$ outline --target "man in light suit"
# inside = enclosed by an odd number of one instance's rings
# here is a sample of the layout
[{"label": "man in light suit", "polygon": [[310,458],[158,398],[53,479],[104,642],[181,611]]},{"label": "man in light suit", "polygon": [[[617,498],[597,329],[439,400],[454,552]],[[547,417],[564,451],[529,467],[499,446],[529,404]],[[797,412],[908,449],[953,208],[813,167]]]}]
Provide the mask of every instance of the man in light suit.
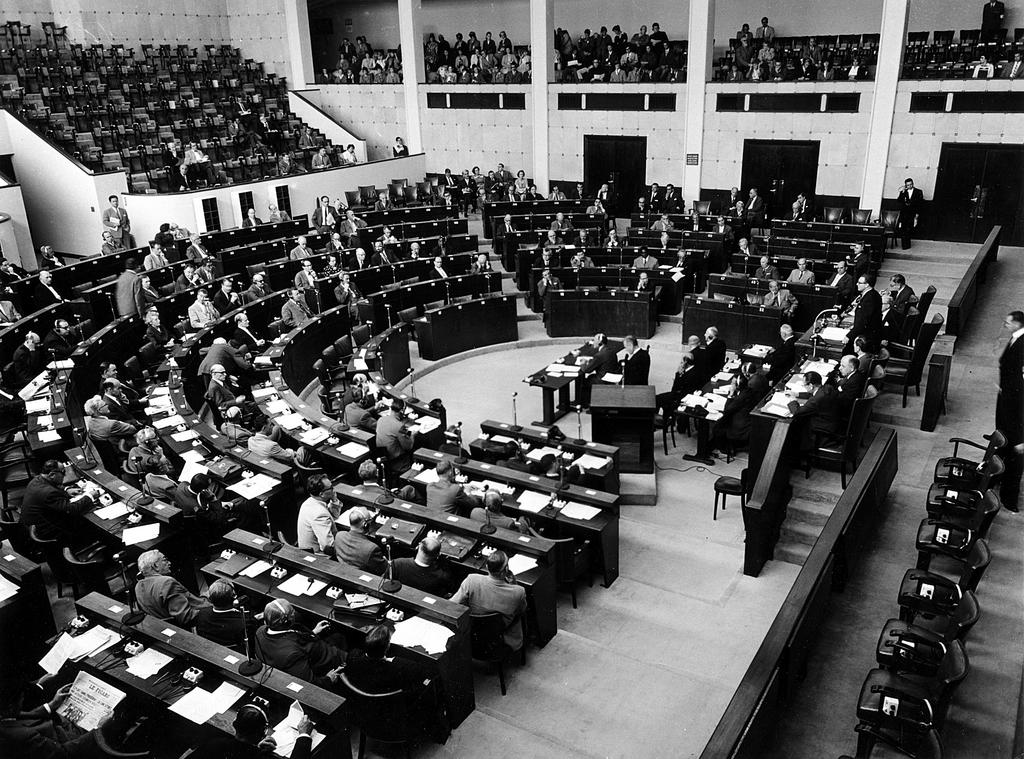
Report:
[{"label": "man in light suit", "polygon": [[550,230],[560,233],[573,230],[571,219],[566,219],[562,212],[557,212],[555,218],[555,219],[550,226]]},{"label": "man in light suit", "polygon": [[203,289],[196,290],[196,300],[188,309],[188,315],[190,326],[194,329],[202,329],[208,326],[218,319],[220,315],[218,311],[208,299],[207,292]]},{"label": "man in light suit", "polygon": [[631,266],[635,269],[655,269],[658,265],[658,260],[654,257],[650,255],[649,251],[646,246],[640,249],[640,253],[633,261]]},{"label": "man in light suit", "polygon": [[168,265],[168,261],[164,253],[161,245],[155,241],[150,241],[150,252],[145,256],[143,267],[147,271],[163,267]]},{"label": "man in light suit", "polygon": [[117,280],[115,298],[119,316],[130,316],[143,313],[142,289],[135,259],[129,258],[125,264],[125,269]]},{"label": "man in light suit", "polygon": [[297,517],[297,546],[301,549],[323,554],[333,555],[337,529],[335,521],[340,512],[340,505],[334,495],[330,479],[322,474],[314,474],[309,476],[305,484],[308,496],[300,506]]},{"label": "man in light suit", "polygon": [[192,235],[190,239],[191,243],[186,252],[186,259],[201,264],[207,260],[210,256],[209,252],[203,246],[199,235]]},{"label": "man in light suit", "polygon": [[340,223],[340,235],[347,240],[346,245],[350,248],[358,242],[358,231],[367,226],[365,221],[356,217],[353,211],[347,210],[345,215],[345,219]]},{"label": "man in light suit", "polygon": [[104,210],[102,216],[103,226],[110,231],[114,239],[119,241],[124,249],[132,248],[131,239],[131,224],[126,210],[119,207],[119,199],[117,195],[111,195],[108,199],[111,206]]},{"label": "man in light suit", "polygon": [[383,551],[380,546],[367,536],[372,523],[372,517],[367,509],[360,507],[353,507],[347,513],[350,530],[336,534],[334,541],[335,554],[338,559],[358,569],[382,576],[387,566]]},{"label": "man in light suit", "polygon": [[440,460],[436,466],[437,481],[429,483],[426,487],[426,506],[432,510],[446,513],[468,515],[472,509],[480,505],[482,500],[466,493],[461,484],[453,482],[455,474],[453,464],[447,460]]},{"label": "man in light suit", "polygon": [[841,260],[836,263],[836,273],[828,284],[836,289],[836,305],[844,310],[852,301],[855,296],[856,291],[853,277],[849,273],[846,261]]},{"label": "man in light suit", "polygon": [[811,285],[815,284],[814,272],[807,268],[807,258],[801,258],[797,260],[797,268],[791,272],[787,279],[787,283],[791,283]]},{"label": "man in light suit", "polygon": [[298,260],[305,259],[313,255],[313,251],[307,246],[307,238],[304,236],[299,236],[296,241],[297,243],[295,247],[290,250],[289,257],[292,260]]},{"label": "man in light suit", "polygon": [[786,320],[791,318],[798,304],[797,300],[788,289],[782,289],[778,280],[773,279],[768,282],[768,291],[763,298],[762,305],[781,309]]},{"label": "man in light suit", "polygon": [[308,307],[304,301],[303,291],[293,288],[288,291],[288,298],[281,307],[281,319],[286,328],[290,330],[304,323],[310,319],[312,315]]},{"label": "man in light suit", "polygon": [[670,221],[668,213],[662,213],[659,219],[652,224],[651,228],[653,231],[666,232],[674,229],[674,224]]},{"label": "man in light suit", "polygon": [[1017,79],[1024,78],[1024,61],[1020,52],[1015,52],[1012,61],[1010,61],[1002,68],[1002,78],[1009,79]]}]

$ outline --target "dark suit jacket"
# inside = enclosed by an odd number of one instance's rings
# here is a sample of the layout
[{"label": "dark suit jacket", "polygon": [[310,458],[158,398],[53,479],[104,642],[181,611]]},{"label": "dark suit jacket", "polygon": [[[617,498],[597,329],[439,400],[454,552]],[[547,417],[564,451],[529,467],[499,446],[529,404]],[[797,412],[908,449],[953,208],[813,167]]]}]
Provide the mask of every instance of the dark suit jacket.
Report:
[{"label": "dark suit jacket", "polygon": [[708,378],[721,371],[726,359],[726,343],[719,337],[714,340],[705,347],[707,364],[706,370]]},{"label": "dark suit jacket", "polygon": [[769,383],[774,385],[793,368],[796,360],[796,334],[794,336],[782,342],[780,346],[775,350],[771,357],[771,369],[768,375],[768,379]]},{"label": "dark suit jacket", "polygon": [[615,351],[605,344],[593,357],[590,363],[587,367],[587,373],[593,373],[594,377],[598,379],[608,372],[617,372],[618,368],[617,356]]},{"label": "dark suit jacket", "polygon": [[868,288],[863,294],[854,312],[854,321],[849,334],[852,339],[862,334],[874,340],[878,340],[882,329],[882,302],[880,294],[872,288]]},{"label": "dark suit jacket", "polygon": [[650,355],[648,350],[644,349],[638,349],[631,358],[625,361],[624,376],[624,385],[644,385],[648,384],[648,378],[650,367]]},{"label": "dark suit jacket", "polygon": [[42,372],[49,360],[47,352],[43,347],[38,346],[30,351],[23,343],[14,352],[12,359],[14,375],[22,387]]},{"label": "dark suit jacket", "polygon": [[924,199],[923,194],[920,188],[915,187],[909,195],[905,189],[901,190],[897,198],[898,203],[901,211],[900,224],[902,225],[911,224],[913,220],[921,211]]},{"label": "dark suit jacket", "polygon": [[274,634],[270,634],[265,625],[256,630],[256,652],[258,657],[266,663],[295,677],[330,690],[332,684],[325,674],[345,662],[344,652],[308,632],[295,630]]},{"label": "dark suit jacket", "polygon": [[404,557],[395,559],[393,569],[394,577],[401,582],[422,591],[440,596],[449,596],[455,586],[453,579],[445,569],[437,562],[433,568],[423,567],[417,564],[413,558]]},{"label": "dark suit jacket", "polygon": [[466,516],[473,507],[478,505],[477,501],[472,496],[468,495],[460,484],[441,480],[427,484],[426,489],[426,506],[432,510],[455,514],[461,513]]},{"label": "dark suit jacket", "polygon": [[379,575],[383,574],[386,567],[384,554],[380,546],[364,534],[349,530],[338,533],[335,538],[335,554],[339,560],[357,568]]},{"label": "dark suit jacket", "polygon": [[242,304],[241,299],[236,293],[230,293],[236,297],[237,302],[233,301],[221,288],[213,297],[212,302],[214,306],[222,316],[229,311],[239,308]]},{"label": "dark suit jacket", "polygon": [[[238,609],[215,611],[212,605],[199,610],[194,621],[197,634],[216,643],[239,650],[244,648],[243,637],[246,627],[243,623],[242,614]],[[257,626],[252,614],[248,614],[246,620],[250,635],[254,632]]]},{"label": "dark suit jacket", "polygon": [[856,289],[853,277],[849,273],[845,273],[836,284],[836,301],[839,306],[844,308],[850,304],[856,295]]},{"label": "dark suit jacket", "polygon": [[840,405],[838,401],[838,390],[830,384],[825,384],[797,410],[792,413],[794,418],[808,417],[811,431],[823,436],[834,436],[842,434],[844,421],[840,415]]},{"label": "dark suit jacket", "polygon": [[33,303],[36,310],[40,310],[56,303],[62,302],[61,300],[54,296],[50,289],[40,284],[37,284],[33,294]]},{"label": "dark suit jacket", "polygon": [[999,360],[999,390],[996,406],[996,426],[1005,434],[1010,445],[1014,445],[1024,442],[1024,379],[1021,372],[1024,367],[1024,337],[1020,337],[1003,351]]},{"label": "dark suit jacket", "polygon": [[372,693],[387,693],[397,690],[414,691],[423,686],[423,682],[431,677],[430,671],[423,665],[396,654],[389,662],[387,659],[371,657],[360,651],[351,656],[346,665],[346,676],[357,688]]},{"label": "dark suit jacket", "polygon": [[42,476],[36,476],[28,483],[22,500],[19,520],[21,524],[29,526],[35,525],[40,537],[44,539],[60,538],[63,533],[69,535],[74,532],[76,522],[75,517],[83,514],[93,507],[94,503],[91,498],[85,497],[72,501],[65,490],[52,484]]},{"label": "dark suit jacket", "polygon": [[840,379],[836,384],[837,392],[837,402],[840,408],[840,412],[844,418],[851,412],[854,401],[860,398],[864,391],[867,377],[864,372],[859,369],[844,379]]},{"label": "dark suit jacket", "polygon": [[8,722],[0,723],[0,756],[9,757],[30,757],[34,759],[100,759],[110,756],[96,743],[96,732],[92,731],[69,740],[63,740],[54,729],[54,718],[44,714],[41,706],[40,709]]},{"label": "dark suit jacket", "polygon": [[232,336],[232,340],[241,344],[244,348],[250,352],[257,352],[259,347],[254,337],[240,328],[236,328]]},{"label": "dark suit jacket", "polygon": [[759,394],[748,386],[742,390],[735,396],[727,400],[720,419],[717,423],[719,429],[723,430],[728,440],[735,442],[743,442],[749,440],[751,427],[751,419],[750,414],[761,398]]}]

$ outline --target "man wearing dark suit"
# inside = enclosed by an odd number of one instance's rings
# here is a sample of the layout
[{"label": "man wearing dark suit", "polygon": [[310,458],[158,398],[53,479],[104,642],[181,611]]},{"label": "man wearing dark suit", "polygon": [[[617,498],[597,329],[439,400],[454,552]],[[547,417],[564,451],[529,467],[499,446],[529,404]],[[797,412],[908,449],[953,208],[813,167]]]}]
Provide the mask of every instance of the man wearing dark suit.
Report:
[{"label": "man wearing dark suit", "polygon": [[996,405],[996,427],[1003,432],[1008,444],[999,452],[1006,467],[1001,479],[1000,494],[1003,506],[1011,511],[1018,511],[1022,470],[1024,466],[1024,312],[1012,311],[1004,318],[1004,326],[1011,334],[1010,339],[999,360],[999,388]]},{"label": "man wearing dark suit", "polygon": [[378,421],[374,442],[376,447],[386,452],[388,470],[393,474],[400,474],[411,468],[411,452],[414,446],[414,435],[406,430],[404,426],[405,412],[405,402],[400,399],[395,399],[392,404],[391,413],[385,413]]},{"label": "man wearing dark suit", "polygon": [[797,337],[792,328],[789,324],[782,324],[779,330],[780,336],[782,341],[770,356],[770,369],[766,377],[770,385],[774,385],[792,369],[796,360],[796,341]]},{"label": "man wearing dark suit", "polygon": [[440,256],[435,256],[433,263],[433,268],[423,277],[427,280],[436,279],[447,279],[450,275],[443,266],[443,258]]},{"label": "man wearing dark suit", "polygon": [[419,544],[415,558],[400,558],[395,560],[393,568],[394,577],[401,582],[422,591],[444,597],[454,589],[454,580],[439,562],[441,544],[436,538],[426,537]]},{"label": "man wearing dark suit", "polygon": [[247,305],[258,299],[270,294],[270,290],[265,286],[265,278],[263,274],[255,274],[249,287],[241,293],[241,299],[243,303]]},{"label": "man wearing dark suit", "polygon": [[1005,17],[1005,8],[1004,3],[999,0],[991,0],[983,6],[982,24],[981,27],[981,41],[986,42],[994,39],[997,32],[1003,28]]},{"label": "man wearing dark suit", "polygon": [[335,554],[338,559],[356,568],[379,575],[383,574],[386,567],[386,561],[381,547],[367,536],[373,519],[369,512],[361,507],[354,507],[348,511],[349,530],[340,532],[335,536],[334,543]]},{"label": "man wearing dark suit", "polygon": [[718,337],[719,332],[716,326],[709,326],[706,330],[704,335],[706,362],[706,371],[709,378],[722,370],[726,360],[726,345],[724,341]]},{"label": "man wearing dark suit", "polygon": [[52,281],[52,273],[48,270],[41,270],[38,276],[38,283],[34,291],[33,302],[36,311],[42,309],[54,304],[63,302],[64,298],[60,294],[53,286]]},{"label": "man wearing dark suit", "polygon": [[210,585],[207,596],[212,606],[202,607],[196,615],[195,622],[196,632],[201,636],[218,644],[240,650],[244,649],[244,638],[253,634],[257,626],[253,615],[247,615],[247,624],[243,623],[242,611],[235,605],[237,598],[234,590],[230,583],[224,580],[216,580]]},{"label": "man wearing dark suit", "polygon": [[330,205],[329,196],[323,196],[314,211],[312,216],[311,223],[316,230],[318,234],[329,234],[334,230],[338,223],[339,217],[337,209]]},{"label": "man wearing dark suit", "polygon": [[47,334],[44,339],[43,344],[48,356],[58,360],[69,358],[75,349],[77,344],[73,344],[69,339],[71,332],[71,328],[69,322],[64,319],[56,319],[54,326]]},{"label": "man wearing dark suit", "polygon": [[295,611],[290,602],[283,600],[273,600],[267,604],[264,610],[264,625],[257,630],[255,646],[258,658],[270,666],[302,680],[329,689],[338,678],[338,673],[345,663],[347,656],[345,651],[322,637],[330,630],[330,623],[323,619],[310,631],[296,627]]},{"label": "man wearing dark suit", "polygon": [[852,301],[855,296],[856,289],[853,278],[849,272],[845,261],[840,261],[836,263],[836,273],[833,277],[827,284],[836,288],[836,305],[841,309],[845,309]]},{"label": "man wearing dark suit", "polygon": [[647,198],[647,206],[650,213],[661,213],[661,202],[662,196],[660,188],[657,183],[652,183]]},{"label": "man wearing dark suit", "polygon": [[373,242],[373,253],[371,257],[371,266],[382,266],[393,265],[394,261],[394,257],[388,253],[383,243],[380,240]]},{"label": "man wearing dark suit", "polygon": [[616,373],[618,369],[618,364],[616,352],[608,343],[605,333],[597,333],[588,347],[587,352],[590,356],[590,361],[585,368],[585,372],[589,379],[583,383],[584,404],[589,406],[590,388],[592,383],[600,379],[608,372]]},{"label": "man wearing dark suit", "polygon": [[864,336],[876,344],[881,339],[882,321],[881,313],[882,309],[881,295],[873,288],[873,279],[866,275],[861,275],[857,281],[858,295],[854,302],[854,321],[849,333],[849,337],[845,352],[853,352],[853,339],[858,336]]},{"label": "man wearing dark suit", "polygon": [[682,199],[677,189],[671,184],[667,184],[661,202],[661,212],[670,214],[679,213],[682,206]]},{"label": "man wearing dark suit", "polygon": [[500,258],[506,271],[512,271],[515,265],[514,256],[514,245],[507,239],[516,231],[512,222],[512,218],[510,214],[506,214],[501,222],[496,222],[493,229],[494,251]]},{"label": "man wearing dark suit", "polygon": [[446,513],[468,515],[471,510],[480,505],[479,499],[466,493],[462,485],[454,482],[454,468],[449,460],[443,460],[438,462],[436,469],[437,481],[428,483],[426,487],[426,506],[433,510]]},{"label": "man wearing dark suit", "polygon": [[546,296],[550,291],[559,290],[563,288],[561,281],[555,276],[551,272],[550,268],[543,268],[541,278],[537,281],[536,288],[536,295],[533,307],[534,312],[542,311],[546,321],[548,308],[548,300]]},{"label": "man wearing dark suit", "polygon": [[40,339],[38,334],[31,332],[27,332],[23,343],[14,351],[12,359],[13,373],[19,387],[23,387],[42,372],[49,360],[45,350],[39,346]]},{"label": "man wearing dark suit", "polygon": [[789,407],[794,419],[805,420],[800,428],[801,452],[809,451],[821,443],[832,441],[841,434],[843,424],[837,399],[838,391],[832,384],[823,384],[821,376],[817,372],[812,371],[804,373],[804,381],[811,396],[802,406],[795,400],[790,402]]},{"label": "man wearing dark suit", "polygon": [[365,251],[362,247],[357,247],[349,263],[349,268],[358,270],[367,268],[371,265],[370,260]]},{"label": "man wearing dark suit", "polygon": [[758,279],[775,280],[779,280],[779,272],[777,267],[769,263],[769,258],[763,255],[760,259],[760,266],[755,270],[754,277]]},{"label": "man wearing dark suit", "polygon": [[45,540],[60,539],[67,539],[75,533],[78,526],[76,517],[89,511],[95,504],[92,498],[84,493],[78,494],[69,493],[63,486],[64,472],[64,465],[56,460],[47,460],[43,465],[40,474],[32,478],[27,485],[21,505],[19,522],[27,527],[35,526],[40,538]]},{"label": "man wearing dark suit", "polygon": [[897,225],[901,238],[901,246],[903,250],[910,249],[913,230],[917,227],[924,200],[922,191],[914,186],[913,178],[906,178],[904,184],[897,198],[897,203],[900,213]]},{"label": "man wearing dark suit", "polygon": [[855,401],[863,395],[866,382],[866,374],[861,371],[858,358],[852,354],[847,354],[841,358],[838,370],[838,376],[835,383],[837,392],[836,399],[842,419],[848,419]]},{"label": "man wearing dark suit", "polygon": [[623,341],[625,352],[623,360],[623,385],[647,385],[650,367],[650,354],[648,350],[640,349],[636,337],[628,334]]},{"label": "man wearing dark suit", "polygon": [[852,275],[855,278],[868,273],[870,264],[870,256],[864,244],[860,242],[854,243],[854,245],[846,260]]},{"label": "man wearing dark suit", "polygon": [[340,276],[339,283],[333,290],[334,296],[338,305],[347,306],[349,311],[350,315],[355,316],[357,307],[356,304],[362,295],[358,288],[350,281],[350,276],[348,272],[342,272]]},{"label": "man wearing dark suit", "polygon": [[885,326],[889,340],[898,340],[911,308],[918,302],[918,298],[911,287],[906,284],[905,277],[901,274],[895,274],[890,279],[889,287],[890,297],[889,304],[885,318]]},{"label": "man wearing dark suit", "polygon": [[220,288],[212,300],[213,305],[222,316],[229,312],[242,305],[239,295],[233,291],[233,282],[229,279],[223,280]]}]

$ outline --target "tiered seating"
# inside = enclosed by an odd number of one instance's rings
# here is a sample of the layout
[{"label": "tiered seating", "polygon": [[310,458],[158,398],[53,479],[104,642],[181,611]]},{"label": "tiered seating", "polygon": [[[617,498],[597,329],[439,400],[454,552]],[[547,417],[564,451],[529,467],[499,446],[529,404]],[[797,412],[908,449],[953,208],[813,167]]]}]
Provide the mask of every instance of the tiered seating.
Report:
[{"label": "tiered seating", "polygon": [[1012,40],[1008,39],[1007,30],[1001,29],[983,38],[979,29],[954,30],[909,32],[905,49],[902,76],[907,79],[970,78],[974,76],[974,64],[983,57],[990,63],[994,64],[994,77],[999,77],[1007,63],[1012,62],[1015,53],[1024,53],[1024,28],[1016,28]]},{"label": "tiered seating", "polygon": [[[870,757],[877,743],[894,748],[907,756],[942,757],[940,736],[955,690],[971,671],[966,649],[968,634],[981,615],[976,595],[991,556],[986,538],[1001,504],[993,486],[1003,468],[995,449],[1006,440],[997,429],[985,445],[953,437],[953,456],[940,459],[935,466],[935,480],[927,496],[927,517],[920,522],[916,540],[917,567],[906,571],[898,591],[899,617],[885,621],[876,648],[877,667],[867,674],[857,704],[858,759]],[[983,450],[982,461],[959,457],[961,444]]]},{"label": "tiered seating", "polygon": [[[851,67],[859,62],[861,69],[852,79],[872,79],[877,59],[880,33],[866,33],[862,34],[832,34],[786,37],[777,36],[774,41],[774,60],[782,61],[786,79],[795,80],[801,78],[801,61],[808,57],[814,62],[815,78],[822,80],[822,65],[825,60],[830,62],[834,73],[827,78],[835,80],[849,80]],[[741,71],[738,80],[731,75],[732,69],[737,62],[737,50],[741,44],[738,39],[730,40],[730,47],[718,61],[715,75],[716,81],[751,81],[751,76]],[[761,40],[750,40],[751,56],[756,62]],[[773,78],[770,73],[763,81],[768,81]]]},{"label": "tiered seating", "polygon": [[631,37],[621,32],[618,26],[613,28],[614,34],[608,34],[605,26],[593,35],[588,28],[574,41],[568,30],[557,29],[555,35],[556,69],[561,82],[685,82],[688,57],[688,42],[684,40],[670,40],[655,22],[649,35],[646,26],[641,26],[639,32]]},{"label": "tiered seating", "polygon": [[[262,64],[242,58],[237,48],[207,45],[202,54],[187,45],[142,45],[138,51],[120,45],[108,46],[33,47],[26,45],[0,51],[0,98],[2,105],[88,169],[99,173],[125,169],[132,192],[167,191],[177,188],[172,165],[161,155],[168,142],[195,143],[208,155],[219,181],[241,181],[308,169],[319,146],[326,147],[333,166],[342,164],[342,147],[331,145],[288,110],[285,79],[264,72]],[[281,169],[278,158],[288,153],[295,168]],[[179,163],[184,150],[177,150]]]}]

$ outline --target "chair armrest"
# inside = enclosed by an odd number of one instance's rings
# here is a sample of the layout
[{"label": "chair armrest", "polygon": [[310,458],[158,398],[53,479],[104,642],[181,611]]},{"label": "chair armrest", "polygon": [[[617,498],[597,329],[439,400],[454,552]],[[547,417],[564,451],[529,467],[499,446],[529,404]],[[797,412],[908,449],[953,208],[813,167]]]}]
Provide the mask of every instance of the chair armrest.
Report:
[{"label": "chair armrest", "polygon": [[904,360],[909,360],[910,356],[913,352],[913,347],[903,344],[893,342],[889,342],[886,346],[890,354],[890,361],[893,358],[901,358],[895,355],[897,353],[905,354]]},{"label": "chair armrest", "polygon": [[[982,450],[987,450],[987,446],[961,437],[953,437],[948,441],[954,444],[954,450],[953,454],[956,458],[958,454],[958,448],[961,444],[970,446]],[[987,438],[991,436],[984,436]]]}]

